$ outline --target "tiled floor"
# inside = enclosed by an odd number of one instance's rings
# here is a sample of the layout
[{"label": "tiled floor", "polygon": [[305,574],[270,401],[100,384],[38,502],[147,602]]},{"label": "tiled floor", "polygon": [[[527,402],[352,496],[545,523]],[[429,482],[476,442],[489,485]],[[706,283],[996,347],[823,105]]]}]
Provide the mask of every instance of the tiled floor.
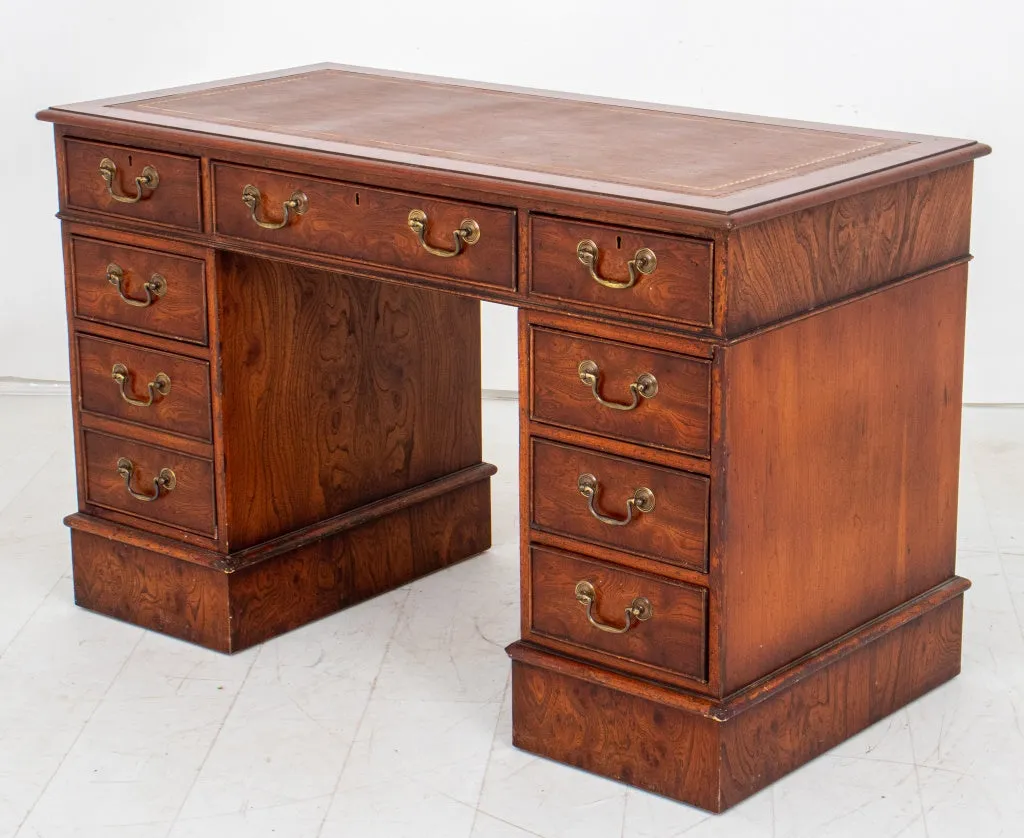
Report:
[{"label": "tiled floor", "polygon": [[963,676],[718,818],[518,751],[511,746],[507,660],[502,647],[517,637],[516,409],[511,402],[485,402],[487,457],[501,468],[494,484],[494,549],[478,558],[231,658],[85,612],[73,606],[67,536],[59,518],[74,507],[68,405],[58,397],[0,398],[0,836],[112,838],[405,836],[451,838],[607,838],[850,836],[854,838],[993,838],[1024,833],[1024,409],[968,409],[965,414],[960,529],[960,572],[975,581],[967,596]]}]

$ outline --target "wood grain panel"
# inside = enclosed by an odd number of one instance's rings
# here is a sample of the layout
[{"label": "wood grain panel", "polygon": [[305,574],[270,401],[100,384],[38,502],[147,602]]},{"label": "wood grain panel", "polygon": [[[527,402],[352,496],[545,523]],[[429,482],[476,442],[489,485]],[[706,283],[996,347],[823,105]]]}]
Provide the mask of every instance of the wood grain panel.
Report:
[{"label": "wood grain panel", "polygon": [[481,458],[479,303],[473,300],[220,252],[218,256],[219,314],[222,338],[223,411],[229,545],[234,551],[476,464]]},{"label": "wood grain panel", "polygon": [[[216,536],[213,465],[210,461],[186,455],[170,449],[157,447],[89,430],[82,432],[87,503],[124,512],[137,517],[144,528],[147,519],[212,537]],[[176,487],[171,491],[161,491],[159,498],[151,502],[137,500],[130,496],[123,478],[117,471],[117,461],[123,457],[130,459],[136,469],[131,482],[134,491],[150,495],[155,492],[153,482],[163,468],[170,468],[176,475]]]},{"label": "wood grain panel", "polygon": [[707,717],[685,713],[590,682],[516,660],[513,651],[512,680],[513,745],[524,750],[709,810],[721,811],[719,798],[718,725]]},{"label": "wood grain panel", "polygon": [[805,310],[968,255],[969,249],[973,163],[963,165],[867,191],[737,230],[728,237],[727,332],[730,337]]},{"label": "wood grain panel", "polygon": [[[626,343],[591,339],[582,335],[531,327],[531,417],[535,420],[630,441],[706,456],[710,446],[710,361],[659,352]],[[654,374],[659,389],[653,398],[640,398],[635,410],[623,411],[600,405],[595,399],[590,387],[580,381],[578,366],[585,359],[595,362],[599,369],[598,394],[605,400],[628,405],[633,400],[630,388],[642,374]]]},{"label": "wood grain panel", "polygon": [[[154,152],[150,150],[74,139],[65,141],[66,157],[67,204],[70,208],[99,212],[196,231],[201,230],[199,158]],[[117,194],[131,196],[136,194],[135,180],[147,166],[155,168],[160,176],[156,189],[144,189],[140,200],[136,203],[119,202],[110,196],[106,183],[100,174],[99,165],[104,158],[112,159],[117,168],[112,188]]]},{"label": "wood grain panel", "polygon": [[[659,320],[704,325],[712,324],[712,278],[713,246],[710,241],[660,235],[651,232],[533,215],[530,224],[530,295],[574,302],[592,308],[608,310],[617,314],[629,313]],[[577,245],[584,240],[592,240],[598,247],[599,255],[596,270],[600,277],[617,282],[629,281],[628,263],[642,247],[654,250],[657,259],[656,269],[649,275],[640,275],[632,287],[625,289],[608,288],[596,282],[577,256]]]},{"label": "wood grain panel", "polygon": [[[533,546],[530,551],[531,571],[531,632],[579,645],[581,655],[614,667],[616,658],[624,658],[679,673],[701,681],[706,680],[706,655],[707,593],[704,589],[633,571],[627,571],[576,555]],[[626,624],[625,611],[636,597],[644,597],[650,602],[652,613],[648,620],[633,622],[630,630],[622,634],[612,634],[593,627],[587,620],[586,607],[575,599],[575,585],[581,581],[589,581],[595,589],[596,599],[592,607],[592,618],[605,625],[621,629]],[[607,655],[586,654],[590,650],[599,650]]]},{"label": "wood grain panel", "polygon": [[960,673],[963,599],[959,595],[904,626],[761,701],[722,726],[721,775],[723,808],[733,805],[952,678]]},{"label": "wood grain panel", "polygon": [[[208,442],[212,441],[211,422],[210,371],[209,363],[171,354],[150,350],[127,343],[117,342],[79,334],[77,355],[81,408],[126,422],[192,437]],[[121,364],[128,368],[128,380],[122,387],[129,398],[145,401],[151,396],[148,386],[162,372],[170,379],[170,389],[166,395],[155,394],[150,406],[134,406],[123,399],[117,382],[111,377],[114,364]]]},{"label": "wood grain panel", "polygon": [[[705,477],[605,455],[589,449],[559,444],[535,438],[531,440],[532,463],[530,477],[532,525],[540,529],[568,535],[652,558],[664,562],[702,570],[706,570],[709,482]],[[648,513],[636,512],[628,525],[614,526],[598,521],[589,511],[587,499],[578,492],[577,479],[584,472],[596,476],[600,485],[593,505],[602,514],[621,519],[627,515],[626,502],[639,487],[646,487],[655,494],[655,509]]]},{"label": "wood grain panel", "polygon": [[723,399],[728,458],[722,461],[725,510],[723,521],[724,678],[726,691],[736,689],[951,577],[954,571],[961,408],[966,266],[961,265],[866,297],[724,349]]},{"label": "wood grain panel", "polygon": [[[291,174],[219,164],[214,166],[215,229],[219,234],[353,259],[472,283],[508,288],[515,288],[515,211],[467,203],[460,203]],[[445,258],[426,252],[408,225],[409,212],[419,208],[427,214],[426,242],[434,247],[450,251],[454,246],[453,234],[466,218],[478,222],[481,234],[477,243],[466,245],[458,256]],[[285,228],[267,231],[254,223],[249,208],[240,200],[244,186],[254,184],[263,195],[263,204],[257,211],[261,220],[276,221],[283,219],[282,205],[297,190],[307,195],[309,207],[305,213],[294,217]]]},{"label": "wood grain panel", "polygon": [[[139,331],[202,344],[207,344],[207,314],[204,264],[200,261],[156,250],[136,248],[73,235],[70,239],[74,279],[74,311],[77,316]],[[139,301],[146,300],[145,284],[157,273],[166,280],[166,293],[153,299],[152,304],[146,307],[133,306],[125,302],[107,278],[107,266],[116,263],[123,271],[122,288],[126,297]]]},{"label": "wood grain panel", "polygon": [[228,600],[228,578],[225,573],[196,563],[185,562],[156,550],[149,550],[72,528],[71,534],[75,603],[88,609],[221,652],[231,652]]}]

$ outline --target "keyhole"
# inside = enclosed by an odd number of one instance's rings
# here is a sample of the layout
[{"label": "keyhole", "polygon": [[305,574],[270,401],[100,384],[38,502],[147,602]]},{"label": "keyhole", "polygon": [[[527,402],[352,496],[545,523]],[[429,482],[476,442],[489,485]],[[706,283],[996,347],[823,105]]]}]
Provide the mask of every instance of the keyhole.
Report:
[{"label": "keyhole", "polygon": [[355,204],[358,206],[360,203],[360,197],[358,192],[356,193],[355,194]]},{"label": "keyhole", "polygon": [[616,239],[616,245],[617,249],[621,249],[622,244],[622,240],[621,236],[617,236]]},{"label": "keyhole", "polygon": [[133,162],[133,157],[134,156],[130,155],[128,157],[128,163],[129,167],[131,167]]}]

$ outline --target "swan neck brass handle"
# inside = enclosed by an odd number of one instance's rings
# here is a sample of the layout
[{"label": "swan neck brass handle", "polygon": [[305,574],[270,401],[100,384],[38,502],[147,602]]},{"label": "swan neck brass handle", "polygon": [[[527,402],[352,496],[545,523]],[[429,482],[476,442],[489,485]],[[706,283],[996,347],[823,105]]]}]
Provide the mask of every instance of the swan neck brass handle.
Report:
[{"label": "swan neck brass handle", "polygon": [[153,480],[154,494],[147,494],[139,492],[133,489],[131,483],[136,468],[130,459],[122,457],[117,460],[117,472],[124,480],[128,493],[135,499],[142,502],[153,502],[159,499],[162,493],[166,493],[174,490],[176,486],[176,475],[170,468],[163,468]]},{"label": "swan neck brass handle", "polygon": [[282,219],[277,222],[260,220],[257,215],[257,211],[261,204],[262,198],[260,190],[252,184],[247,184],[242,191],[242,201],[249,209],[253,221],[262,228],[270,230],[284,229],[291,221],[293,216],[302,216],[308,209],[309,203],[307,195],[300,191],[293,192],[289,199],[282,203],[283,213]]},{"label": "swan neck brass handle", "polygon": [[165,373],[161,372],[156,375],[155,379],[147,384],[148,398],[144,400],[133,398],[126,393],[126,385],[130,386],[130,374],[126,366],[121,363],[115,363],[112,368],[111,377],[118,385],[121,397],[128,404],[140,407],[148,407],[152,406],[157,396],[167,396],[171,388],[171,379]]},{"label": "swan neck brass handle", "polygon": [[457,230],[453,231],[454,248],[450,250],[436,248],[428,244],[425,239],[428,217],[426,213],[418,208],[409,212],[407,223],[409,227],[416,235],[420,244],[425,250],[433,255],[445,258],[451,258],[460,255],[463,251],[464,246],[473,245],[481,239],[481,230],[477,222],[471,219],[464,219]]},{"label": "swan neck brass handle", "polygon": [[117,173],[117,166],[111,158],[103,158],[99,165],[99,174],[105,183],[108,194],[114,200],[122,203],[131,204],[137,203],[142,200],[144,190],[155,191],[159,184],[159,176],[157,170],[151,166],[145,166],[139,176],[135,177],[136,192],[134,196],[120,194],[114,191],[114,183]]},{"label": "swan neck brass handle", "polygon": [[124,270],[114,262],[107,265],[106,278],[117,290],[120,297],[127,305],[144,308],[153,304],[156,298],[163,296],[167,290],[167,281],[162,275],[154,273],[148,281],[143,286],[146,293],[146,300],[137,300],[126,295],[123,288]]},{"label": "swan neck brass handle", "polygon": [[588,499],[588,507],[592,516],[599,521],[610,526],[627,526],[633,519],[634,510],[647,514],[655,509],[655,495],[651,490],[645,487],[637,488],[632,496],[626,502],[627,514],[624,520],[605,515],[598,511],[595,506],[599,485],[597,478],[592,474],[587,473],[579,475],[577,485],[578,490],[582,496]]},{"label": "swan neck brass handle", "polygon": [[653,618],[653,608],[649,600],[644,597],[636,597],[625,609],[625,624],[621,627],[612,626],[597,620],[594,616],[593,611],[596,601],[596,591],[592,583],[582,580],[577,583],[575,590],[576,599],[585,606],[587,619],[592,626],[602,631],[613,634],[625,634],[637,624]]},{"label": "swan neck brass handle", "polygon": [[650,373],[644,373],[638,376],[629,387],[633,400],[628,404],[606,401],[599,393],[600,371],[597,363],[591,360],[583,360],[578,367],[578,375],[581,382],[585,385],[590,387],[594,398],[600,405],[611,409],[623,411],[630,411],[637,408],[641,398],[648,399],[654,398],[658,391],[658,383],[654,375]]},{"label": "swan neck brass handle", "polygon": [[591,278],[602,286],[618,290],[627,289],[633,286],[640,275],[651,275],[657,267],[657,257],[651,249],[645,247],[637,250],[633,258],[628,262],[629,280],[624,282],[602,278],[597,272],[597,264],[599,256],[598,246],[591,240],[582,240],[577,247],[577,258],[589,271]]}]

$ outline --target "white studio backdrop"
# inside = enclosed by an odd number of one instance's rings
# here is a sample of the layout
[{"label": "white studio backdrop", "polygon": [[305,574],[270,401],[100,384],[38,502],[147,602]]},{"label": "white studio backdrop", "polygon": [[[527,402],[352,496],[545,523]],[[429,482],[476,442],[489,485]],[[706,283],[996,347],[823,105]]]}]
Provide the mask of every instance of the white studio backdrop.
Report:
[{"label": "white studio backdrop", "polygon": [[[1024,5],[1017,0],[777,0],[734,0],[728,4],[677,0],[449,3],[244,0],[0,0],[0,265],[0,378],[68,380],[62,271],[51,128],[34,120],[34,112],[50,105],[169,87],[324,61],[730,111],[976,139],[992,144],[996,153],[977,162],[967,336],[965,401],[1024,403],[1024,350],[1020,322],[1024,292],[1018,253],[1024,222],[1024,122]],[[483,306],[483,387],[496,390],[516,389],[515,311],[509,307]]]}]

